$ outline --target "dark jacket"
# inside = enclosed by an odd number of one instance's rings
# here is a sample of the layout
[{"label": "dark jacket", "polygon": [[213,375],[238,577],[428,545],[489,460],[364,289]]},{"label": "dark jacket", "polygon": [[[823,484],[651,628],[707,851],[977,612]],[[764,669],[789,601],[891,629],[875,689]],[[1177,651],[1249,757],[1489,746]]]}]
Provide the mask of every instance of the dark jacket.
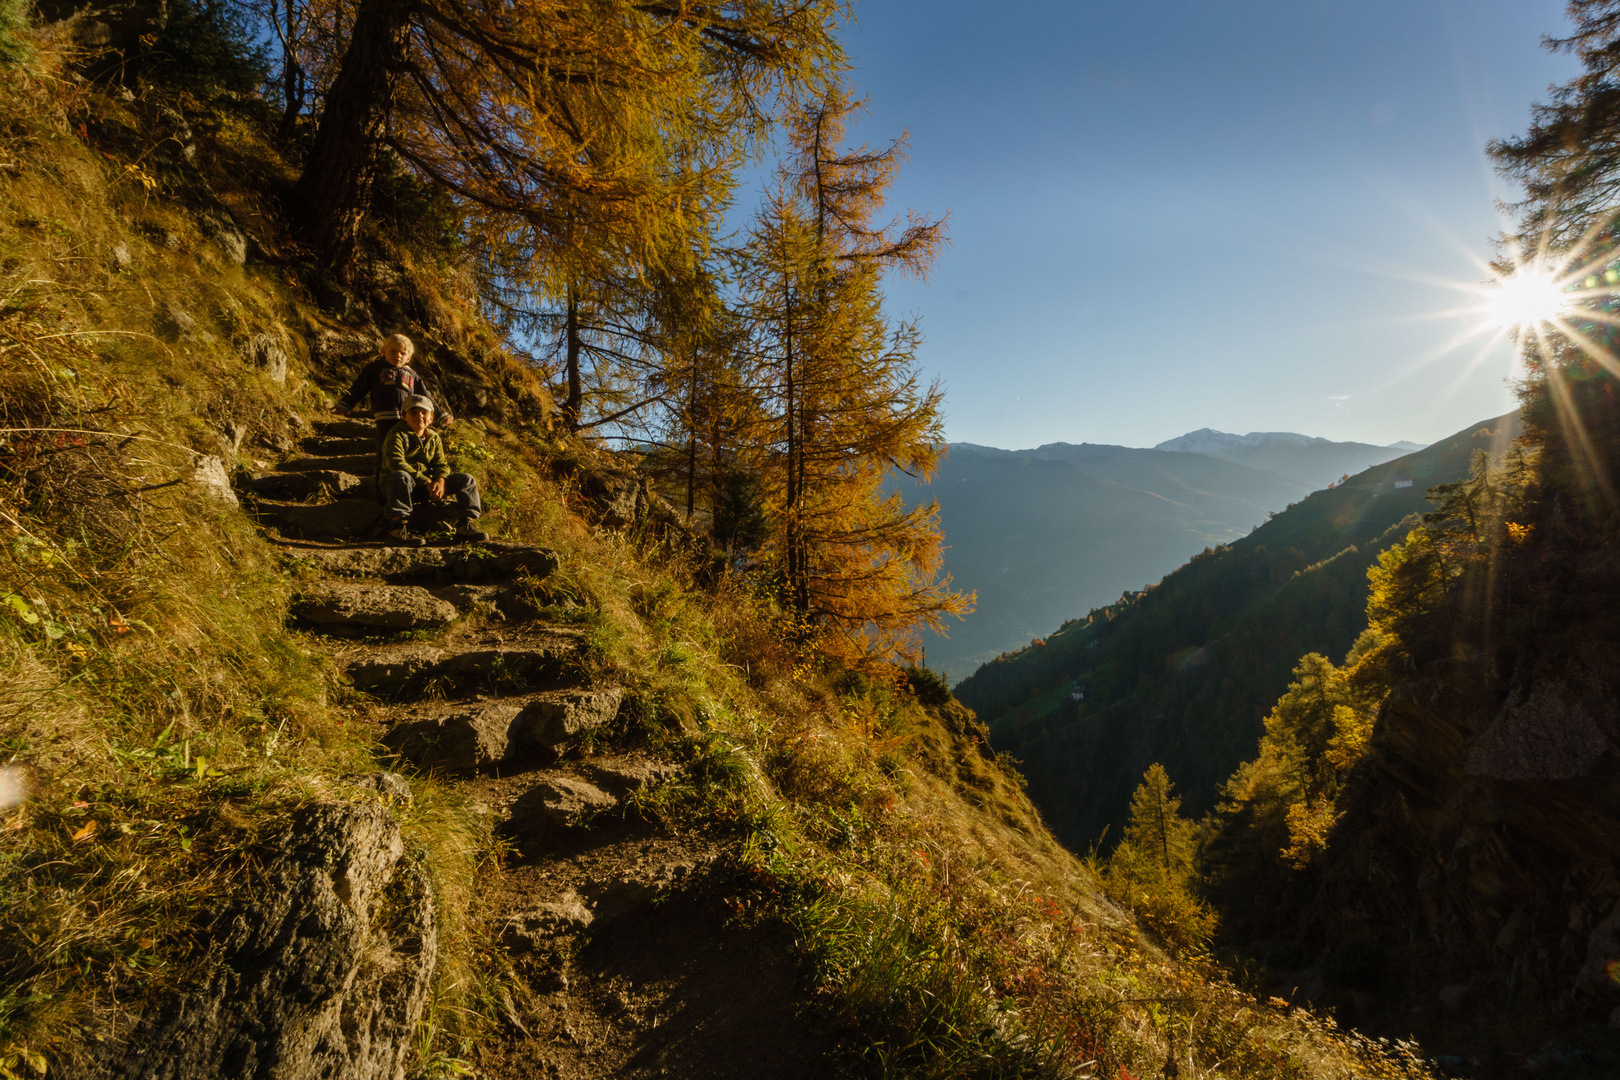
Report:
[{"label": "dark jacket", "polygon": [[403,421],[394,426],[384,437],[379,457],[378,476],[383,480],[396,471],[404,471],[414,476],[418,481],[428,482],[450,476],[451,470],[440,436],[431,427],[423,438],[418,438]]},{"label": "dark jacket", "polygon": [[353,410],[360,401],[369,395],[369,412],[377,419],[400,418],[405,404],[412,396],[433,397],[426,380],[407,364],[395,367],[379,357],[374,359],[361,370],[352,387],[338,402],[339,407],[345,411]]}]

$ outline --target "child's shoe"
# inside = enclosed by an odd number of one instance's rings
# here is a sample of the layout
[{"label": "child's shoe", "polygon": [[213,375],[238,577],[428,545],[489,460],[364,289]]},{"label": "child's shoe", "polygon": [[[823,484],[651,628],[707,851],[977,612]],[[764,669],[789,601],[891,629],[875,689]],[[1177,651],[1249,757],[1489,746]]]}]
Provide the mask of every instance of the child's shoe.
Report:
[{"label": "child's shoe", "polygon": [[476,527],[476,518],[468,517],[461,520],[457,526],[454,535],[455,541],[469,543],[479,543],[488,540],[488,534]]},{"label": "child's shoe", "polygon": [[385,539],[396,546],[409,547],[422,547],[425,543],[425,538],[411,535],[409,531],[407,521],[402,519],[395,519],[390,522],[389,527],[385,534]]}]

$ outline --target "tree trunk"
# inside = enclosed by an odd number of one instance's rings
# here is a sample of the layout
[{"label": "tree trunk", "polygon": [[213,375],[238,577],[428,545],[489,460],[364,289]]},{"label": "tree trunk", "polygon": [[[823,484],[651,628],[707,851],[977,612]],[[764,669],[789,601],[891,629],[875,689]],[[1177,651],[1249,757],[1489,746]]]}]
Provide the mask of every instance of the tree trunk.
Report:
[{"label": "tree trunk", "polygon": [[688,396],[687,417],[689,432],[689,440],[687,470],[686,521],[690,525],[694,510],[698,425],[697,405],[698,383],[697,354],[695,348],[691,355],[691,378]]},{"label": "tree trunk", "polygon": [[298,57],[297,10],[297,0],[285,0],[285,10],[286,16],[283,43],[283,74],[284,112],[277,134],[284,139],[290,137],[294,130],[297,118],[302,110],[306,90],[305,74]]},{"label": "tree trunk", "polygon": [[361,0],[348,50],[327,98],[315,141],[294,195],[302,217],[302,238],[318,251],[323,267],[344,270],[353,257],[367,211],[408,50],[409,21],[416,5],[395,0]]},{"label": "tree trunk", "polygon": [[786,479],[785,505],[786,511],[786,570],[792,606],[801,614],[808,608],[807,583],[804,579],[804,553],[799,512],[800,492],[799,481],[802,474],[798,462],[800,433],[796,429],[795,376],[793,342],[793,297],[791,285],[784,272],[784,369],[785,373]]},{"label": "tree trunk", "polygon": [[578,316],[578,301],[576,291],[570,285],[567,300],[565,331],[566,339],[566,373],[568,389],[563,411],[566,425],[571,433],[579,430],[583,393],[580,366],[581,343]]}]

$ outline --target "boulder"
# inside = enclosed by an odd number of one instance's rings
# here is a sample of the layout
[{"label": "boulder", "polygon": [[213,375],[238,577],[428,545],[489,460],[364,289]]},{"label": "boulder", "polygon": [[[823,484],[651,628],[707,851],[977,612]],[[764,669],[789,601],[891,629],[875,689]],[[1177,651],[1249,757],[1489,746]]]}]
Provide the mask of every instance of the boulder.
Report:
[{"label": "boulder", "polygon": [[460,617],[455,606],[416,586],[369,585],[354,583],[336,582],[324,584],[295,598],[291,607],[292,613],[299,618],[324,626],[354,626],[396,630],[435,628],[447,625]]},{"label": "boulder", "polygon": [[289,829],[264,846],[268,864],[232,903],[223,898],[202,951],[212,957],[199,981],[150,1006],[119,1028],[91,1033],[80,1053],[53,1063],[51,1076],[72,1080],[211,1080],[222,1077],[292,1080],[350,1077],[402,1080],[430,988],[436,958],[437,934],[429,883],[415,861],[407,858],[399,824],[380,803],[357,805],[315,804],[298,811]]},{"label": "boulder", "polygon": [[346,499],[334,503],[303,506],[296,505],[281,507],[274,513],[280,525],[311,534],[342,538],[364,535],[374,529],[382,517],[383,508],[376,503],[358,499]]},{"label": "boulder", "polygon": [[284,383],[288,373],[289,358],[280,340],[272,334],[262,333],[253,336],[240,346],[239,350],[247,362],[263,371],[269,378],[278,383]]},{"label": "boulder", "polygon": [[635,523],[641,510],[646,504],[646,493],[644,481],[633,472],[607,469],[590,469],[581,471],[577,478],[580,491],[591,505],[599,522],[610,529],[624,529]]},{"label": "boulder", "polygon": [[511,749],[510,734],[514,720],[519,714],[520,706],[514,703],[494,702],[479,704],[437,716],[418,718],[400,723],[384,736],[384,744],[419,765],[452,769],[474,769],[500,763],[508,757]]},{"label": "boulder", "polygon": [[234,508],[240,506],[239,500],[232,488],[230,475],[222,458],[212,455],[203,455],[196,460],[192,469],[191,482],[200,492],[210,498]]},{"label": "boulder", "polygon": [[551,699],[536,702],[523,711],[522,739],[552,751],[585,732],[608,724],[616,718],[623,698],[623,688],[614,687],[594,690],[565,692]]}]

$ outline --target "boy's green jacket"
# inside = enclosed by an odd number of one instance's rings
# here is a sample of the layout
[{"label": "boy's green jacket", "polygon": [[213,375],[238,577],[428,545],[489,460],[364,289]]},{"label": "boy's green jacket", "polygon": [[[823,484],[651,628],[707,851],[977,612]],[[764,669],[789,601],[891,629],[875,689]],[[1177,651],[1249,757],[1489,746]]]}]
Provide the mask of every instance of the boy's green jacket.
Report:
[{"label": "boy's green jacket", "polygon": [[420,481],[429,482],[446,477],[452,472],[439,434],[430,428],[424,438],[418,438],[402,420],[387,432],[384,438],[378,465],[378,475],[380,480],[397,471],[407,472]]}]

